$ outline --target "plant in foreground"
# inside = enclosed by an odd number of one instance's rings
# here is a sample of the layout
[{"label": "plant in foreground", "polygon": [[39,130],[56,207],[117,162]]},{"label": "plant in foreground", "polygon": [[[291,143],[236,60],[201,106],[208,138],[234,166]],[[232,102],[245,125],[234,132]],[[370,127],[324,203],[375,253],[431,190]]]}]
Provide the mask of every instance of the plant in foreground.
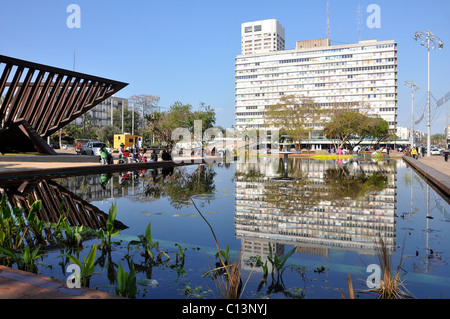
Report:
[{"label": "plant in foreground", "polygon": [[378,259],[382,272],[382,278],[380,282],[380,286],[381,287],[367,290],[370,292],[376,292],[379,299],[395,299],[412,298],[412,296],[407,290],[404,284],[400,277],[402,269],[402,265],[404,244],[401,252],[401,256],[399,264],[397,267],[395,275],[392,274],[391,265],[392,267],[392,254],[390,254],[386,245],[380,236],[378,240],[377,251],[377,255]]},{"label": "plant in foreground", "polygon": [[37,268],[35,262],[37,259],[41,258],[41,255],[38,255],[40,250],[40,246],[36,247],[31,253],[29,246],[26,246],[25,249],[16,252],[10,251],[4,248],[0,247],[0,256],[8,258],[12,263],[16,263],[18,269],[30,272],[37,273]]},{"label": "plant in foreground", "polygon": [[114,226],[115,219],[117,214],[117,203],[114,203],[109,210],[108,216],[105,229],[101,229],[97,231],[97,235],[100,240],[102,241],[102,245],[101,248],[102,250],[106,249],[110,251],[111,249],[111,238],[114,236],[118,235],[120,231],[115,229]]},{"label": "plant in foreground", "polygon": [[137,290],[136,281],[135,271],[133,262],[130,262],[129,265],[130,270],[128,274],[124,269],[119,263],[117,275],[117,279],[118,287],[116,287],[116,294],[128,298],[135,298]]},{"label": "plant in foreground", "polygon": [[151,232],[151,223],[149,223],[147,227],[144,235],[138,235],[139,240],[133,240],[129,242],[129,246],[132,245],[142,246],[144,249],[144,256],[146,261],[154,262],[155,256],[153,252],[154,248],[159,253],[156,257],[157,261],[162,263],[162,255],[166,256],[168,261],[172,258],[165,252],[159,249],[159,242],[153,240]]},{"label": "plant in foreground", "polygon": [[83,263],[77,258],[76,257],[69,254],[58,255],[58,259],[60,257],[65,257],[69,258],[72,263],[76,265],[80,268],[81,284],[81,286],[88,287],[89,287],[90,278],[94,274],[95,264],[95,258],[98,245],[94,244],[91,248],[91,249],[87,257],[85,257]]}]

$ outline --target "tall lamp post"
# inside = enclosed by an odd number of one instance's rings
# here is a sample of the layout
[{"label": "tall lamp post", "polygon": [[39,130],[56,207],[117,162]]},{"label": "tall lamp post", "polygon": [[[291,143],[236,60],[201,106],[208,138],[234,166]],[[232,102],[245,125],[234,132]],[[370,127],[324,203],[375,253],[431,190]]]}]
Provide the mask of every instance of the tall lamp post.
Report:
[{"label": "tall lamp post", "polygon": [[442,41],[435,35],[429,30],[425,31],[419,31],[415,33],[414,38],[415,41],[422,40],[421,45],[427,48],[428,52],[428,92],[427,113],[428,111],[427,118],[427,156],[430,157],[431,131],[431,119],[430,115],[431,111],[431,102],[430,79],[430,49],[432,48],[433,50],[437,48],[442,49],[444,45]]},{"label": "tall lamp post", "polygon": [[411,134],[410,138],[411,150],[414,145],[414,91],[416,90],[420,90],[420,88],[412,81],[405,81],[404,85],[408,85],[411,89],[412,93],[412,100],[411,119]]}]

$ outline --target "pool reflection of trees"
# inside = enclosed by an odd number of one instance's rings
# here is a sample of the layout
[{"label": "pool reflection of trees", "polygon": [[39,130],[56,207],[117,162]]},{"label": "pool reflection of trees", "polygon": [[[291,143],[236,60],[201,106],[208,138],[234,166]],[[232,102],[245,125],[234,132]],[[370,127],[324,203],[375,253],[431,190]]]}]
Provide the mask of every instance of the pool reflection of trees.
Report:
[{"label": "pool reflection of trees", "polygon": [[194,195],[213,194],[216,189],[214,181],[214,178],[217,174],[211,165],[206,165],[202,164],[192,171],[180,167],[176,169],[172,168],[170,172],[164,171],[150,179],[148,184],[145,187],[145,196],[157,199],[164,197],[168,198],[169,201],[172,206],[178,209],[182,207],[191,205],[189,198]]},{"label": "pool reflection of trees", "polygon": [[[369,173],[365,172],[357,161],[348,161],[343,164],[336,163],[335,167],[328,167],[323,170],[323,174],[320,182],[317,181],[317,177],[309,172],[309,166],[310,162],[299,160],[291,160],[288,164],[288,174],[292,181],[275,180],[265,185],[264,201],[273,206],[284,210],[305,211],[314,207],[319,203],[323,201],[328,201],[339,206],[351,204],[361,200],[363,202],[367,195],[383,191],[388,186],[388,175],[390,173],[376,163],[368,164],[373,171]],[[258,180],[267,178],[265,174],[254,169],[244,172],[240,171],[236,172],[236,176],[247,181]],[[283,177],[284,171],[284,164],[282,159],[280,159],[276,174]],[[307,169],[301,169],[306,163]]]}]

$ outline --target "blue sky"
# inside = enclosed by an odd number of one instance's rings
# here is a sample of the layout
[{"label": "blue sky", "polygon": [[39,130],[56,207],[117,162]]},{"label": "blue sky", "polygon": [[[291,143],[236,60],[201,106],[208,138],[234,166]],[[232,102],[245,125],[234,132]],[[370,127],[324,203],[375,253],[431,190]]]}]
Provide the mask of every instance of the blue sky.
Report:
[{"label": "blue sky", "polygon": [[[234,59],[240,52],[240,25],[245,22],[276,18],[284,26],[286,33],[286,49],[294,49],[296,41],[327,37],[326,0],[304,1],[279,0],[275,1],[257,0],[226,1],[202,0],[145,1],[141,0],[22,0],[12,1],[0,0],[1,54],[72,70],[74,50],[76,54],[76,71],[126,82],[130,85],[116,95],[127,98],[134,94],[150,94],[160,96],[160,106],[167,107],[177,101],[191,104],[195,109],[202,102],[213,107],[217,113],[217,124],[227,128],[234,124]],[[410,127],[411,101],[411,90],[402,83],[412,80],[422,89],[416,93],[416,120],[424,112],[427,87],[427,50],[412,39],[416,31],[430,30],[445,43],[444,50],[431,51],[431,92],[437,100],[450,91],[450,2],[446,0],[413,1],[357,0],[330,0],[331,44],[354,43],[358,41],[357,7],[360,3],[362,10],[362,40],[396,40],[398,44],[398,59],[399,125]],[[67,28],[66,21],[70,14],[65,11],[72,2],[81,8],[81,28]],[[446,104],[437,109],[433,108],[432,133],[442,133],[445,125]],[[366,10],[370,4],[377,4],[381,10],[381,28],[367,28],[366,21],[370,14]],[[415,128],[426,132],[425,120]]]}]

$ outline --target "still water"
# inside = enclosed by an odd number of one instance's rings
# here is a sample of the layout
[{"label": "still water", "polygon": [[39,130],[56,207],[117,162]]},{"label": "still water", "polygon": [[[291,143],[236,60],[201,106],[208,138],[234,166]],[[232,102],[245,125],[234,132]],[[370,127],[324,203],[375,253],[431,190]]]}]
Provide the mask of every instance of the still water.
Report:
[{"label": "still water", "polygon": [[[376,253],[377,239],[381,236],[392,259],[392,267],[394,274],[401,262],[400,276],[408,292],[416,298],[450,298],[449,240],[450,236],[450,204],[401,160],[382,161],[289,159],[287,164],[280,158],[271,156],[259,159],[256,163],[236,163],[185,166],[175,168],[37,180],[0,185],[8,195],[11,205],[17,205],[30,194],[43,201],[44,206],[41,218],[50,218],[58,204],[57,198],[65,198],[78,213],[71,220],[71,224],[82,224],[94,228],[101,224],[112,205],[117,204],[116,226],[121,229],[118,236],[113,237],[114,243],[111,256],[97,254],[98,262],[89,287],[113,293],[116,285],[114,277],[118,264],[127,267],[127,257],[132,258],[137,272],[138,292],[137,298],[218,298],[217,289],[212,279],[212,271],[218,264],[215,236],[221,249],[229,248],[229,258],[240,262],[243,286],[243,298],[321,298],[340,299],[343,293],[348,297],[347,277],[349,273],[358,298],[377,298],[374,294],[367,293],[368,265],[380,265]],[[47,252],[38,265],[38,274],[66,281],[68,261],[63,257],[57,257],[63,252],[57,249]],[[152,240],[167,254],[151,264],[145,263],[139,250],[128,249],[128,243],[144,233],[150,223]],[[258,256],[264,265],[271,255],[280,258],[294,250],[276,276],[271,277],[272,263],[268,262],[268,276],[264,279],[263,267],[254,265]],[[83,241],[84,250],[75,253],[82,261],[97,238]],[[184,251],[184,259],[180,258],[179,249]]]}]

